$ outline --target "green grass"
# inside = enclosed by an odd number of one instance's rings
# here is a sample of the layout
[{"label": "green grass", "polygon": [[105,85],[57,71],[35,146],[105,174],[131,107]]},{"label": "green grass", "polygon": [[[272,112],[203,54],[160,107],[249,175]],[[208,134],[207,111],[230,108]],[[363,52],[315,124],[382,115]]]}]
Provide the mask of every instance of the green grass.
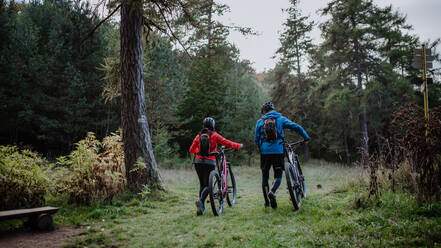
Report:
[{"label": "green grass", "polygon": [[[56,222],[71,225],[86,225],[91,227],[76,237],[77,241],[68,247],[221,247],[378,247],[382,246],[409,247],[419,246],[428,247],[441,247],[441,204],[418,206],[412,197],[403,193],[394,194],[384,191],[374,204],[364,204],[357,208],[355,203],[360,195],[360,185],[349,182],[360,175],[361,170],[315,161],[303,166],[307,182],[308,194],[300,211],[294,212],[286,189],[285,178],[277,194],[278,206],[276,210],[264,208],[261,190],[261,173],[258,167],[234,167],[238,189],[238,201],[234,207],[225,207],[222,216],[214,217],[209,206],[203,216],[197,217],[194,203],[198,193],[198,183],[195,171],[191,169],[162,170],[161,174],[166,182],[168,192],[154,196],[147,201],[135,199],[128,194],[110,205],[98,205],[87,207],[64,207],[56,217]],[[321,189],[317,189],[317,184],[322,185]]]}]

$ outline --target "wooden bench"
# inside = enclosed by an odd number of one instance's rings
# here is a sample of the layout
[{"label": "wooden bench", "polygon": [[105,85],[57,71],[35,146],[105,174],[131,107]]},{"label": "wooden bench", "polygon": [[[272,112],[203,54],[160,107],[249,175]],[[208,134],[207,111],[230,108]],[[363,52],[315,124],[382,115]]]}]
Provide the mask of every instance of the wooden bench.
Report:
[{"label": "wooden bench", "polygon": [[53,219],[51,215],[57,212],[59,208],[51,207],[39,207],[41,208],[20,209],[4,211],[0,211],[0,221],[15,219],[29,218],[28,223],[32,226],[30,227],[36,228],[40,230],[50,230],[53,226]]}]

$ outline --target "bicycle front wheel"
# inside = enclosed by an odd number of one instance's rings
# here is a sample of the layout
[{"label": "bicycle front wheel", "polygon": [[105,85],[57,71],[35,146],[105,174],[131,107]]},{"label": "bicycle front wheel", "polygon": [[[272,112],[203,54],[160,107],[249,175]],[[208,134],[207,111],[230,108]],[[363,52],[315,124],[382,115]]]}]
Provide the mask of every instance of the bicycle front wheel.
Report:
[{"label": "bicycle front wheel", "polygon": [[290,196],[291,201],[294,207],[294,210],[298,210],[300,208],[301,202],[301,196],[299,188],[299,184],[297,178],[298,178],[295,173],[294,165],[287,162],[285,162],[285,173],[287,186]]},{"label": "bicycle front wheel", "polygon": [[230,207],[234,205],[236,203],[237,197],[237,193],[235,177],[231,167],[227,167],[227,192],[227,202]]},{"label": "bicycle front wheel", "polygon": [[214,170],[210,172],[209,179],[209,183],[208,187],[210,200],[211,207],[214,215],[217,216],[221,215],[223,210],[223,201],[221,183],[220,177],[217,171],[215,170]]},{"label": "bicycle front wheel", "polygon": [[301,190],[301,194],[302,198],[306,197],[306,192],[307,194],[305,180],[300,164],[297,159],[297,166],[299,179]]}]

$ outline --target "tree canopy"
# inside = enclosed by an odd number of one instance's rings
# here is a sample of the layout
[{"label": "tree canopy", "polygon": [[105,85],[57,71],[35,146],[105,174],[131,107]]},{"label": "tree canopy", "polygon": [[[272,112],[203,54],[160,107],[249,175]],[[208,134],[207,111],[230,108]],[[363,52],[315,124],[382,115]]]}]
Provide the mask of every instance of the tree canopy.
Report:
[{"label": "tree canopy", "polygon": [[[419,80],[420,72],[411,66],[413,50],[423,42],[414,34],[405,16],[391,6],[380,7],[370,0],[332,0],[319,12],[328,18],[320,23],[313,22],[303,15],[298,0],[291,0],[280,37],[280,46],[275,53],[276,67],[262,73],[256,73],[251,62],[241,59],[240,50],[227,39],[233,30],[252,36],[254,31],[249,28],[223,23],[219,17],[229,11],[229,7],[219,1],[174,0],[169,1],[142,1],[143,6],[133,5],[139,12],[140,24],[138,46],[142,47],[139,71],[144,101],[138,112],[145,117],[152,143],[151,149],[158,158],[159,164],[173,164],[170,158],[186,157],[191,141],[200,130],[203,119],[207,116],[215,117],[217,130],[225,137],[245,144],[245,150],[233,156],[250,162],[257,151],[252,140],[255,122],[260,116],[260,107],[263,102],[273,101],[278,111],[304,127],[313,139],[309,146],[310,156],[349,163],[358,161],[360,146],[371,154],[381,153],[384,140],[390,135],[390,120],[399,107],[412,103],[422,104]],[[32,147],[42,153],[55,155],[68,153],[76,142],[92,130],[100,138],[122,127],[121,110],[122,103],[121,20],[104,20],[93,13],[89,5],[67,0],[57,1],[49,0],[20,3],[2,1],[0,11],[0,114],[2,118],[0,142]],[[441,104],[438,71],[428,71],[434,82],[429,85],[430,107]],[[313,24],[320,28],[323,39],[319,44],[309,38]],[[121,11],[122,1],[112,1],[108,6],[110,11]],[[435,49],[440,41],[424,42],[438,56]]]}]

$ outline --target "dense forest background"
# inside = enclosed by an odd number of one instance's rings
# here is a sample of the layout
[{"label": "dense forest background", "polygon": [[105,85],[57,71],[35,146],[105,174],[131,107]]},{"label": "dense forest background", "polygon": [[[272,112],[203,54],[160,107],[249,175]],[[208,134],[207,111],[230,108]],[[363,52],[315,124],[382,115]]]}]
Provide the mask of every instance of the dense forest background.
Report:
[{"label": "dense forest background", "polygon": [[[278,62],[273,69],[258,74],[249,61],[240,59],[240,51],[226,39],[233,29],[249,36],[251,41],[254,31],[246,27],[232,27],[217,21],[216,17],[228,11],[228,6],[209,1],[205,4],[200,3],[199,15],[194,17],[198,24],[198,28],[180,25],[179,18],[172,25],[175,31],[172,36],[152,30],[144,41],[144,73],[146,109],[155,154],[161,166],[170,165],[185,157],[194,135],[199,132],[203,117],[210,116],[216,118],[216,129],[225,137],[244,144],[245,149],[234,156],[249,164],[257,151],[253,141],[254,127],[260,115],[260,106],[266,101],[273,101],[277,111],[303,126],[313,139],[305,151],[305,156],[352,164],[360,159],[360,148],[369,154],[381,154],[384,141],[390,136],[390,123],[394,112],[412,103],[423,106],[420,71],[412,68],[413,49],[425,42],[439,62],[437,49],[440,40],[422,41],[414,34],[404,15],[391,7],[381,8],[369,0],[357,1],[333,0],[320,12],[329,19],[322,23],[315,23],[301,13],[297,0],[290,0],[292,6],[285,10],[288,16],[280,37],[280,46],[275,55]],[[77,1],[59,0],[34,1],[23,3],[0,0],[0,144],[11,144],[30,148],[49,157],[53,157],[69,153],[77,142],[82,139],[91,131],[101,138],[117,130],[120,125],[120,35],[118,22],[107,21],[92,34],[92,30],[102,21],[89,5]],[[429,85],[429,103],[431,108],[441,105],[441,85],[437,69],[427,72],[434,82]],[[314,25],[320,26],[323,40],[316,45],[308,36]],[[289,136],[289,140],[296,140],[296,136]]]}]

